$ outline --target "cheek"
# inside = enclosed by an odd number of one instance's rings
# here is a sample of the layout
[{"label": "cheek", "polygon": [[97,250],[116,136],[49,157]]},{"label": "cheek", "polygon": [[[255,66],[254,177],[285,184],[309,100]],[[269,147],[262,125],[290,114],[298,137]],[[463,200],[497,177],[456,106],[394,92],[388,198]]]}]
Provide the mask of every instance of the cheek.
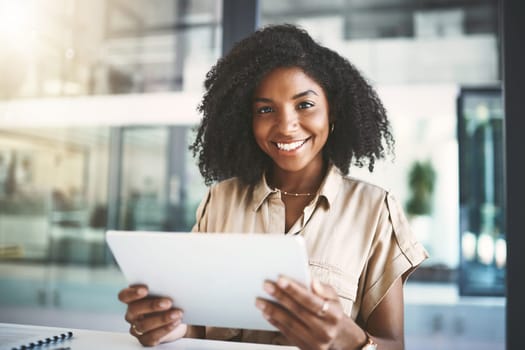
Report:
[{"label": "cheek", "polygon": [[310,120],[310,127],[316,130],[320,134],[324,136],[329,134],[330,125],[328,116],[323,113],[318,115]]},{"label": "cheek", "polygon": [[264,122],[254,120],[252,123],[252,130],[256,143],[261,147],[261,149],[264,144],[267,137],[267,128]]}]

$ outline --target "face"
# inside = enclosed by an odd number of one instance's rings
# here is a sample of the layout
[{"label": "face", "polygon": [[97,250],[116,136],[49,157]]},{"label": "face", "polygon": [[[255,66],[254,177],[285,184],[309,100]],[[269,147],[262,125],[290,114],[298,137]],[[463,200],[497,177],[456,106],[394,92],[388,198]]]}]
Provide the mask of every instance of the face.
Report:
[{"label": "face", "polygon": [[322,150],[327,140],[329,133],[329,109],[328,102],[322,87],[297,67],[289,67],[274,69],[262,80],[255,92],[253,106],[253,130],[256,141],[259,146],[274,162],[274,166],[282,170],[292,172],[302,171],[311,168],[321,168],[323,163]]}]

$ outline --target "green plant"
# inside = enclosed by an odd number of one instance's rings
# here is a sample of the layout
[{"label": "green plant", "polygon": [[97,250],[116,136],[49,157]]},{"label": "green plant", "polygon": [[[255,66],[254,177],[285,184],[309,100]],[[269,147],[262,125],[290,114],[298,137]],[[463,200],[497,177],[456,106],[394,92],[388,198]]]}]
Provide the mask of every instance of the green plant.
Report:
[{"label": "green plant", "polygon": [[411,167],[408,177],[409,185],[412,194],[406,204],[406,210],[409,215],[425,215],[431,213],[432,209],[432,198],[436,176],[435,171],[430,161],[415,161]]}]

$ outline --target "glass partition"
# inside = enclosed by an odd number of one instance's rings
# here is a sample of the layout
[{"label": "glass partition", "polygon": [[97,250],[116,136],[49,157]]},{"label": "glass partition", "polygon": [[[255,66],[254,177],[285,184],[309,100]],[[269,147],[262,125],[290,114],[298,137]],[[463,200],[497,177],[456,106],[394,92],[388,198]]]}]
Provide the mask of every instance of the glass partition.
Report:
[{"label": "glass partition", "polygon": [[[157,126],[123,127],[121,157],[111,158],[111,127],[27,128],[2,128],[0,134],[0,260],[69,263],[96,265],[108,263],[104,235],[108,225],[108,210],[112,205],[119,209],[118,221],[115,229],[165,231],[189,231],[194,224],[196,207],[205,193],[206,188],[188,149],[192,125],[168,126]],[[112,202],[108,196],[110,176],[119,176],[118,201]],[[110,162],[117,164],[119,171],[110,175]]]},{"label": "glass partition", "polygon": [[502,103],[501,88],[466,88],[461,91],[458,101],[458,115],[460,155],[460,218],[461,250],[460,292],[465,295],[504,295],[505,287],[506,247],[505,232],[505,213],[503,193],[504,184],[503,129],[504,116]]},{"label": "glass partition", "polygon": [[118,228],[128,230],[143,230],[162,231],[166,226],[166,217],[168,213],[166,208],[168,189],[166,185],[168,150],[168,128],[160,127],[128,127],[123,130],[121,166],[120,197],[120,218]]},{"label": "glass partition", "polygon": [[[87,262],[98,260],[103,253],[103,231],[105,226],[103,209],[107,200],[107,177],[102,175],[107,173],[108,155],[108,128],[93,127],[82,129],[69,128],[23,129],[0,129],[0,150],[0,244],[3,258],[45,261],[61,261],[70,258]],[[82,241],[99,242],[93,249],[77,250],[80,237]]]}]

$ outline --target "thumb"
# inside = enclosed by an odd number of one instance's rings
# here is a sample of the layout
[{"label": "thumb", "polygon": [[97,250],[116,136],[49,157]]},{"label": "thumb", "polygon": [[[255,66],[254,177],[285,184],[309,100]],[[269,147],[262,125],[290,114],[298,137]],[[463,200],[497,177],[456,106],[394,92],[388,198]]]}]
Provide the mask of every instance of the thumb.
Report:
[{"label": "thumb", "polygon": [[336,292],[333,288],[333,287],[327,284],[321,283],[321,282],[317,280],[313,280],[312,283],[312,290],[313,290],[315,294],[324,299],[337,299],[338,296]]},{"label": "thumb", "polygon": [[187,332],[188,328],[187,324],[183,323],[182,323],[178,325],[169,333],[160,338],[160,343],[169,342],[179,339],[185,336]]}]

